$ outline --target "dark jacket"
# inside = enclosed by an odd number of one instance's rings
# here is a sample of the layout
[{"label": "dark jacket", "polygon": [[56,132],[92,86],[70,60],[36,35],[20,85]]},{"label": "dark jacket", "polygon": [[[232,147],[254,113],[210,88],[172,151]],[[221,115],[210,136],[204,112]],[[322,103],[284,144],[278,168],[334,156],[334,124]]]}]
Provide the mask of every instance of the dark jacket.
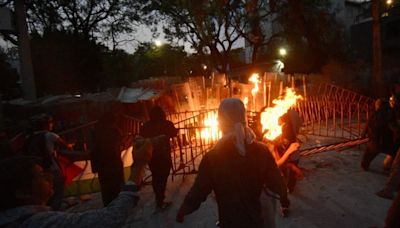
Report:
[{"label": "dark jacket", "polygon": [[368,143],[370,147],[375,148],[384,153],[392,155],[396,150],[394,147],[394,134],[392,126],[396,124],[393,117],[389,111],[390,110],[382,109],[373,113],[368,120],[364,131],[362,134],[363,137],[368,136],[370,140]]},{"label": "dark jacket", "polygon": [[123,164],[121,158],[121,146],[122,134],[118,127],[111,123],[104,123],[99,122],[96,126],[94,132],[94,141],[93,150],[91,153],[92,171],[97,172],[101,169],[111,171],[117,169],[119,174],[123,169]]},{"label": "dark jacket", "polygon": [[162,139],[158,145],[154,146],[153,155],[149,163],[151,164],[159,162],[167,162],[165,161],[171,162],[171,149],[169,140],[177,135],[178,130],[174,126],[172,122],[165,119],[152,119],[147,122],[141,127],[140,131],[140,135],[146,138],[159,136],[164,134],[166,137]]},{"label": "dark jacket", "polygon": [[255,142],[246,146],[246,155],[242,156],[237,152],[232,141],[227,140],[226,142],[217,145],[217,147],[208,152],[200,163],[198,175],[193,186],[185,198],[181,208],[184,214],[189,214],[198,209],[201,203],[206,200],[209,193],[213,190],[215,193],[219,211],[220,227],[263,227],[263,221],[261,214],[260,196],[264,185],[272,191],[285,198],[287,197],[287,189],[280,172],[272,156],[264,143]]}]

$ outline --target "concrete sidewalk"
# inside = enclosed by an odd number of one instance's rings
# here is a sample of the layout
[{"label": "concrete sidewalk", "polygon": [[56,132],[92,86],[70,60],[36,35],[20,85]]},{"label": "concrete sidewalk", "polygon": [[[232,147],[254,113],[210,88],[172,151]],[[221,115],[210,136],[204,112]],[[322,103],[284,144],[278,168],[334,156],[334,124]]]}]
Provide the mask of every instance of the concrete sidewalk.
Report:
[{"label": "concrete sidewalk", "polygon": [[[289,218],[281,218],[278,209],[276,213],[276,227],[344,227],[383,227],[385,217],[391,201],[377,197],[374,193],[382,188],[387,178],[383,172],[382,163],[385,155],[379,155],[373,162],[369,172],[364,172],[360,166],[361,155],[363,151],[358,148],[354,148],[338,152],[327,152],[301,159],[300,166],[304,169],[305,178],[298,182],[294,193],[290,195],[291,205]],[[193,183],[195,175],[185,177],[184,181],[179,177],[172,182],[170,177],[167,188],[167,198],[173,202],[173,206],[163,213],[154,213],[155,206],[154,197],[151,186],[145,186],[140,193],[141,200],[134,214],[127,220],[126,227],[146,227],[153,228],[176,227],[200,227],[209,228],[214,227],[217,220],[217,207],[212,193],[196,212],[185,217],[185,222],[181,224],[175,222],[176,212],[186,194]],[[93,198],[70,209],[74,211],[81,211],[102,206],[100,194],[93,194]],[[264,206],[269,207],[270,198],[262,196]]]}]

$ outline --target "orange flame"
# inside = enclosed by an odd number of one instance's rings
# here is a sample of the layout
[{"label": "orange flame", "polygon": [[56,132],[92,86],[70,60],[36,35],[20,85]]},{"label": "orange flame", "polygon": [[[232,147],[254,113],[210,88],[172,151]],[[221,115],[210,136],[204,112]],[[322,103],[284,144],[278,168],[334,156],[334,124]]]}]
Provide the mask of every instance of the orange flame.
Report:
[{"label": "orange flame", "polygon": [[248,96],[244,97],[243,102],[246,109],[247,109],[248,101],[248,97],[246,97]]},{"label": "orange flame", "polygon": [[290,88],[286,88],[286,92],[285,96],[273,100],[273,104],[276,104],[272,107],[268,107],[265,111],[261,113],[262,132],[267,132],[263,137],[269,140],[273,140],[282,134],[282,127],[279,123],[279,118],[285,114],[290,108],[296,104],[297,100],[301,100],[302,96],[297,94]]},{"label": "orange flame", "polygon": [[222,135],[219,129],[218,125],[217,114],[213,112],[212,112],[204,119],[203,123],[205,127],[205,128],[201,130],[201,137],[207,140],[215,141],[219,139],[221,136]]},{"label": "orange flame", "polygon": [[260,83],[259,79],[259,75],[256,73],[254,73],[249,79],[250,82],[254,83],[254,87],[251,91],[251,92],[253,96],[254,97],[259,90],[258,82],[259,83]]}]

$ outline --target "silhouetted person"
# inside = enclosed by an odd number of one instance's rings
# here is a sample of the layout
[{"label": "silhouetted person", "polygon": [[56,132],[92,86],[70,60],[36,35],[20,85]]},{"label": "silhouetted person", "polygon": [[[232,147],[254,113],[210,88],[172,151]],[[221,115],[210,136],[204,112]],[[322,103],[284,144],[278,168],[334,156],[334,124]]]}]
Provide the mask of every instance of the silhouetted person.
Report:
[{"label": "silhouetted person", "polygon": [[396,124],[393,114],[390,109],[389,104],[386,100],[378,99],[375,103],[375,111],[370,117],[367,122],[366,127],[362,134],[362,137],[368,137],[369,139],[367,146],[362,158],[361,166],[364,170],[368,170],[371,162],[379,153],[383,153],[391,155],[395,154],[396,150],[394,147],[394,139],[393,130],[391,125]]},{"label": "silhouetted person", "polygon": [[176,218],[178,222],[183,222],[185,216],[197,210],[211,192],[214,191],[218,207],[220,227],[263,227],[263,217],[262,219],[260,197],[264,187],[265,186],[280,197],[282,207],[289,207],[289,202],[287,195],[287,189],[280,172],[271,154],[265,144],[255,141],[255,136],[251,129],[247,126],[246,115],[246,111],[242,101],[235,98],[223,99],[218,110],[218,120],[220,128],[222,132],[222,137],[216,144],[203,158],[200,164],[198,174],[192,187],[186,196],[183,203],[178,211]]},{"label": "silhouetted person", "polygon": [[[282,123],[282,133],[278,139],[279,143],[278,143],[277,147],[280,157],[284,156],[285,152],[293,142],[294,143],[298,142],[297,137],[300,128],[302,124],[302,121],[297,111],[291,108],[279,119]],[[297,152],[293,152],[290,157],[285,163],[280,166],[283,173],[286,179],[287,185],[289,192],[293,192],[298,178],[303,176],[302,172],[298,166],[300,156]]]},{"label": "silhouetted person", "polygon": [[400,226],[400,194],[397,194],[397,196],[393,201],[387,213],[387,216],[385,220],[385,228],[399,228]]},{"label": "silhouetted person", "polygon": [[58,160],[58,155],[57,146],[61,146],[69,150],[73,150],[74,143],[69,143],[62,138],[57,134],[53,132],[54,126],[54,121],[52,116],[45,114],[41,114],[33,117],[32,119],[34,127],[34,131],[28,136],[27,141],[24,146],[24,154],[27,155],[37,156],[41,158],[43,162],[41,164],[43,168],[47,171],[51,172],[54,178],[53,185],[54,183],[54,193],[50,199],[49,204],[52,208],[56,210],[60,209],[62,201],[64,194],[64,187],[65,177],[62,170],[61,166]]},{"label": "silhouetted person", "polygon": [[155,195],[157,209],[164,209],[172,203],[164,201],[165,197],[165,191],[168,178],[172,164],[171,154],[170,139],[171,138],[176,136],[178,132],[171,121],[166,120],[166,114],[160,106],[154,106],[149,113],[150,120],[148,122],[144,123],[140,130],[140,135],[146,138],[154,137],[164,135],[167,137],[164,137],[158,145],[154,147],[153,156],[149,162],[149,166],[152,174],[152,185]]},{"label": "silhouetted person", "polygon": [[101,189],[102,198],[104,206],[106,206],[114,199],[118,196],[121,187],[124,183],[124,177],[123,162],[121,158],[121,148],[122,132],[120,128],[118,115],[111,111],[104,113],[103,115],[96,124],[94,131],[93,151],[91,153],[91,163],[93,173],[97,172]]}]

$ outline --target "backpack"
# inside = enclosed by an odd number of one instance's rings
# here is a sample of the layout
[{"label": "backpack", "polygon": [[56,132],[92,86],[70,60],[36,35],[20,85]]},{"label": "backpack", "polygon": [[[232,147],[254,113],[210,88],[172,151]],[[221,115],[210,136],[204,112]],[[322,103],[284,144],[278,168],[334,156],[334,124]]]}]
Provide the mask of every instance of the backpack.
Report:
[{"label": "backpack", "polygon": [[46,170],[50,169],[51,164],[52,166],[53,159],[52,155],[49,152],[46,145],[46,132],[42,132],[38,133],[34,133],[30,135],[27,136],[23,149],[23,155],[29,156],[33,156],[37,157],[41,159],[40,164]]}]

